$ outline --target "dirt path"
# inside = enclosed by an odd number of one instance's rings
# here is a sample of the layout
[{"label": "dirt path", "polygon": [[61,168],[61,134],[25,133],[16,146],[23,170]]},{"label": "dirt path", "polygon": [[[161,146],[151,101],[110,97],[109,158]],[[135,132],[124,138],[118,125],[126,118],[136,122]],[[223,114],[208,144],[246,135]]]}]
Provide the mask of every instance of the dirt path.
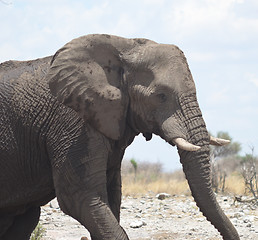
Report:
[{"label": "dirt path", "polygon": [[[212,225],[202,216],[191,197],[181,196],[175,196],[166,198],[162,200],[157,199],[154,195],[148,195],[137,198],[129,197],[123,197],[121,209],[121,223],[131,240],[143,240],[151,239],[156,240],[161,239],[184,240],[188,239],[195,240],[209,240],[222,239]],[[70,217],[62,213],[58,207],[53,203],[51,208],[49,204],[42,208],[41,222],[46,230],[44,239],[49,240],[80,240],[82,236],[90,238],[89,233],[77,222]],[[258,239],[258,207],[237,203],[233,205],[233,198],[229,197],[217,196],[220,204],[239,232],[241,240],[253,240]]]}]

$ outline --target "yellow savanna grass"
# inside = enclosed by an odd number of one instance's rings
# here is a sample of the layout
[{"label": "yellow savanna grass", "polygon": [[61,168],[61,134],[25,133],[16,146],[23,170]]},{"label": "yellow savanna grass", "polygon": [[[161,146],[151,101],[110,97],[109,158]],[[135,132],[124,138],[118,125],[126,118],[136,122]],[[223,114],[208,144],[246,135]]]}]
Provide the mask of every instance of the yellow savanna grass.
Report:
[{"label": "yellow savanna grass", "polygon": [[245,191],[245,186],[244,179],[238,174],[231,174],[230,176],[226,178],[225,186],[225,190],[228,194],[229,193],[236,195],[242,195],[246,194]]},{"label": "yellow savanna grass", "polygon": [[[143,195],[149,192],[153,192],[155,194],[163,192],[173,195],[186,195],[190,194],[190,191],[182,169],[176,171],[172,173],[166,173],[162,172],[162,165],[158,163],[141,162],[137,163],[136,169],[134,169],[130,161],[124,161],[122,167],[122,190],[124,196],[129,195]],[[225,180],[225,185],[224,190],[225,194],[242,195],[249,194],[245,192],[245,185],[244,180],[241,174],[237,171],[228,176],[227,176]],[[218,188],[220,194],[223,182],[220,182]]]},{"label": "yellow savanna grass", "polygon": [[177,195],[185,194],[189,193],[189,188],[187,183],[185,179],[184,181],[172,179],[168,180],[162,178],[151,182],[147,182],[143,180],[139,180],[133,181],[126,179],[123,180],[123,185],[122,189],[123,193],[124,196],[141,195],[147,194],[149,192],[158,193],[165,192],[172,195],[174,194]]},{"label": "yellow savanna grass", "polygon": [[[178,180],[173,177],[169,178],[168,176],[160,176],[152,181],[147,180],[143,177],[134,179],[133,175],[129,176],[123,176],[122,190],[124,196],[141,195],[147,194],[148,192],[159,193],[164,192],[168,193],[172,195],[189,195],[190,192],[187,181],[184,179],[179,178]],[[233,174],[226,178],[225,193],[229,193],[235,195],[245,195],[245,186],[242,177],[237,174]]]}]

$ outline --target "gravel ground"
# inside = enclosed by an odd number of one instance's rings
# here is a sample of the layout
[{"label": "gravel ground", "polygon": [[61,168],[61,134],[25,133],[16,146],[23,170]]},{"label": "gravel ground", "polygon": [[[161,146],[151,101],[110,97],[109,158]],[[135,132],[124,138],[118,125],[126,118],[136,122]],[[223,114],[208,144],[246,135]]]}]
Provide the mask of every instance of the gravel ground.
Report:
[{"label": "gravel ground", "polygon": [[[121,223],[131,240],[145,240],[149,239],[156,240],[161,239],[184,240],[188,239],[195,240],[209,240],[222,239],[218,233],[210,223],[202,216],[191,197],[187,196],[168,196],[162,200],[158,199],[155,195],[150,194],[140,197],[124,197],[121,206]],[[51,203],[43,207],[41,213],[41,222],[46,230],[43,240],[80,240],[82,236],[90,238],[89,233],[76,221],[63,213],[59,208],[56,201],[52,201]],[[253,240],[258,239],[258,206],[236,202],[233,206],[234,198],[227,196],[217,196],[219,202],[227,215],[238,230],[241,239],[246,240]]]}]

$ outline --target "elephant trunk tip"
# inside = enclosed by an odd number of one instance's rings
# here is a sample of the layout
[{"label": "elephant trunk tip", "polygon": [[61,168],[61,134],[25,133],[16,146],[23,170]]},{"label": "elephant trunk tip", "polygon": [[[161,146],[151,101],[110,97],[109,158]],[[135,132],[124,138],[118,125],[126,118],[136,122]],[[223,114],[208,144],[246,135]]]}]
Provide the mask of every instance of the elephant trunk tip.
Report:
[{"label": "elephant trunk tip", "polygon": [[[205,218],[216,228],[224,240],[240,240],[239,234],[231,222],[222,210],[221,208],[215,200],[217,206],[215,208],[215,206],[209,209],[210,210],[205,209],[202,207],[197,203],[197,205]],[[213,217],[217,214],[218,214],[220,215],[216,217]]]}]

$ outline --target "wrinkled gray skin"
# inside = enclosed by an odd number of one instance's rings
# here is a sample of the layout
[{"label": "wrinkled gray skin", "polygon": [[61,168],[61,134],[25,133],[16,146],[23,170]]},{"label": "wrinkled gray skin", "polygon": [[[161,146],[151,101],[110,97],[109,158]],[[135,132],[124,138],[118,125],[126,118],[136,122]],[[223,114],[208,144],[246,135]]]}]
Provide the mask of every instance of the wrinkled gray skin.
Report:
[{"label": "wrinkled gray skin", "polygon": [[178,149],[183,168],[194,198],[201,211],[226,240],[239,240],[238,233],[220,208],[211,187],[210,176],[209,145],[209,136],[197,102],[195,86],[183,52],[173,45],[160,44],[144,39],[128,39],[106,35],[88,35],[72,41],[59,50],[54,56],[33,61],[21,62],[9,61],[0,65],[0,226],[0,239],[27,239],[39,220],[40,207],[56,196],[63,211],[76,219],[90,231],[93,240],[129,239],[119,224],[119,217],[121,198],[121,183],[120,168],[124,151],[138,133],[143,133],[148,141],[152,134],[156,134],[171,144],[174,138],[181,137],[202,148],[195,152],[189,152]]}]

